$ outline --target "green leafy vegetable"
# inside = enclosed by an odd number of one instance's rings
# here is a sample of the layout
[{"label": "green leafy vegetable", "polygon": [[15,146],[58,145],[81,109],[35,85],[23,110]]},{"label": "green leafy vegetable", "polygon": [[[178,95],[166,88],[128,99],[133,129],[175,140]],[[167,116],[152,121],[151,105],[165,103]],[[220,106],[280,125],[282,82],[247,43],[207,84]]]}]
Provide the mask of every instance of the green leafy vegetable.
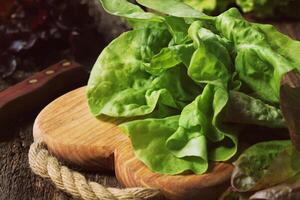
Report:
[{"label": "green leafy vegetable", "polygon": [[227,106],[226,112],[225,121],[237,123],[242,124],[254,124],[268,127],[273,128],[285,128],[285,122],[281,113],[280,109],[273,106],[269,105],[258,99],[256,99],[243,93],[236,91],[230,91],[230,100]]},{"label": "green leafy vegetable", "polygon": [[[91,111],[95,116],[103,115],[129,118],[121,127],[131,139],[136,156],[153,171],[164,174],[178,174],[186,171],[201,174],[207,172],[210,161],[227,161],[237,153],[239,132],[246,124],[276,128],[285,128],[286,124],[279,108],[279,91],[281,78],[287,71],[300,69],[300,44],[275,30],[272,26],[247,22],[236,9],[231,9],[216,17],[207,16],[201,12],[200,6],[214,7],[216,2],[211,4],[205,0],[196,3],[191,0],[170,0],[160,1],[138,0],[141,4],[159,13],[146,12],[138,6],[123,0],[101,0],[102,5],[109,13],[126,18],[133,26],[133,30],[124,33],[109,44],[100,55],[91,73],[87,90],[88,103]],[[299,170],[290,164],[297,161],[293,156],[297,154],[288,141],[257,144],[245,152],[236,163],[236,169],[233,179],[234,186],[243,192],[279,183],[294,175]],[[279,160],[283,162],[285,170],[278,172]],[[278,177],[272,178],[269,173],[278,173]]]},{"label": "green leafy vegetable", "polygon": [[166,47],[162,49],[159,53],[152,57],[150,64],[145,66],[145,70],[150,73],[154,75],[156,75],[160,74],[164,72],[170,68],[174,67],[181,63],[183,63],[187,66],[189,66],[191,54],[194,52],[194,46],[191,44],[181,44],[183,45],[178,45]]},{"label": "green leafy vegetable", "polygon": [[[201,95],[200,95],[190,104],[185,107],[182,112],[179,119],[179,126],[175,133],[168,138],[166,145],[173,154],[179,158],[193,156],[202,158],[207,164],[208,160],[219,161],[223,161],[229,159],[236,153],[237,147],[237,140],[236,135],[229,131],[221,130],[218,128],[219,122],[219,115],[228,99],[224,98],[224,94],[226,97],[226,91],[221,88],[215,87],[211,85],[207,85],[204,89]],[[212,146],[212,142],[218,142],[218,145]],[[202,169],[201,174],[207,170],[207,167]],[[210,144],[211,148],[207,149]]]},{"label": "green leafy vegetable", "polygon": [[101,3],[106,12],[110,13],[110,14],[128,18],[131,19],[142,20],[146,21],[144,20],[162,21],[163,19],[157,15],[156,15],[152,13],[145,12],[138,6],[129,2],[126,0],[100,0]]},{"label": "green leafy vegetable", "polygon": [[[116,40],[107,47],[105,49],[97,61],[91,73],[88,85],[88,93],[90,109],[94,115],[104,114],[117,117],[134,116],[142,115],[151,113],[154,109],[161,95],[165,96],[167,99],[170,95],[163,90],[151,90],[152,77],[143,70],[143,61],[148,60],[151,56],[153,54],[160,49],[159,45],[167,44],[170,37],[166,29],[152,29],[134,30],[123,34]],[[118,50],[123,48],[126,47],[126,54]],[[176,107],[174,102],[168,102],[171,104]],[[135,80],[131,78],[135,76]],[[118,77],[124,77],[121,79]]]},{"label": "green leafy vegetable", "polygon": [[196,21],[190,26],[189,33],[190,37],[192,38],[197,48],[193,54],[188,69],[188,74],[195,82],[200,83],[211,83],[217,85],[221,85],[227,87],[227,83],[231,77],[230,73],[232,65],[231,57],[227,48],[229,45],[228,41],[215,34],[211,31],[203,27],[202,22]]},{"label": "green leafy vegetable", "polygon": [[181,1],[196,9],[200,11],[202,11],[209,14],[211,13],[222,12],[226,10],[230,4],[234,3],[234,0],[183,0]]},{"label": "green leafy vegetable", "polygon": [[208,168],[208,162],[199,157],[194,156],[190,156],[183,158],[179,158],[172,154],[165,145],[166,140],[169,138],[178,127],[179,116],[174,116],[162,119],[148,119],[135,121],[126,123],[120,126],[124,131],[124,132],[129,134],[134,148],[136,156],[146,164],[151,170],[165,174],[176,174],[187,171],[191,170],[195,173],[202,173]]},{"label": "green leafy vegetable", "polygon": [[[216,22],[216,26],[221,35],[231,41],[233,41],[236,49],[237,55],[235,59],[235,67],[241,80],[247,84],[260,98],[272,103],[279,103],[279,88],[282,75],[291,70],[299,67],[296,63],[299,58],[296,56],[282,54],[277,49],[266,33],[262,31],[259,25],[251,23],[245,21],[236,9],[231,9],[226,12],[218,16]],[[289,42],[292,42],[291,38]],[[294,42],[296,43],[300,44],[299,42]]]},{"label": "green leafy vegetable", "polygon": [[182,2],[175,0],[166,0],[162,1],[158,0],[137,0],[137,2],[144,6],[172,16],[180,17],[199,18],[207,15],[194,9],[188,5]]},{"label": "green leafy vegetable", "polygon": [[165,21],[169,30],[172,35],[174,39],[174,43],[177,44],[182,44],[189,40],[188,36],[187,38],[187,33],[189,26],[189,25],[183,18],[168,16],[166,16],[165,19]]},{"label": "green leafy vegetable", "polygon": [[299,66],[300,64],[300,57],[298,56],[300,52],[300,42],[298,41],[293,40],[288,36],[283,34],[276,30],[275,26],[264,24],[255,24],[265,35],[268,42],[272,49],[276,50],[280,55],[282,55],[290,61],[292,65]]},{"label": "green leafy vegetable", "polygon": [[294,176],[300,172],[300,152],[297,152],[295,148],[292,145],[290,141],[269,141],[267,142],[257,143],[246,150],[238,159],[234,164],[235,166],[231,181],[233,187],[241,192],[249,191],[253,191],[269,187],[285,181]]}]

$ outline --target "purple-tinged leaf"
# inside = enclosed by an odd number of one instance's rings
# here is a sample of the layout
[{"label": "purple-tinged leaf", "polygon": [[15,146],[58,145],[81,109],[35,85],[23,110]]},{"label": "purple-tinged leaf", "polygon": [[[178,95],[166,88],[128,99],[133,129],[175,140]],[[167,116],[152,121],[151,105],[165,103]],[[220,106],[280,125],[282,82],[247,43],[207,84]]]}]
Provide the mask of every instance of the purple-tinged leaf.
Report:
[{"label": "purple-tinged leaf", "polygon": [[280,106],[287,125],[289,130],[291,139],[297,150],[300,150],[300,75],[296,70],[292,70],[284,75],[281,81],[280,94]]}]

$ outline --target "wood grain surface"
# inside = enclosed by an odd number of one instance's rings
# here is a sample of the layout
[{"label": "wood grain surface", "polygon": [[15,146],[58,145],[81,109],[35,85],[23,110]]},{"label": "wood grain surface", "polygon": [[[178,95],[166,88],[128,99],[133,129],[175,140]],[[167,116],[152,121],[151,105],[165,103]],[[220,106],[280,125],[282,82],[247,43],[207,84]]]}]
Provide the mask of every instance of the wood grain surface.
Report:
[{"label": "wood grain surface", "polygon": [[[2,136],[0,136],[0,199],[3,200],[78,200],[66,194],[62,191],[54,186],[51,181],[40,177],[34,174],[29,167],[28,162],[28,150],[33,140],[32,135],[32,123],[35,116],[28,115],[22,119],[19,118],[20,122],[16,123],[14,128],[7,129],[6,131],[12,137],[4,140]],[[68,165],[72,169],[78,170],[82,173],[89,179],[98,182],[98,183],[112,187],[119,187],[121,186],[115,177],[114,173],[105,172],[98,173],[92,172],[78,168],[76,166]]]},{"label": "wood grain surface", "polygon": [[177,200],[193,200],[197,197],[201,196],[207,200],[215,200],[229,185],[229,181],[233,168],[232,164],[224,163],[214,163],[209,172],[202,175],[187,174],[174,176],[157,174],[152,172],[141,162],[134,155],[130,140],[117,126],[122,120],[114,118],[95,118],[90,112],[87,103],[85,87],[83,87],[72,91],[58,98],[43,109],[36,119],[33,130],[34,137],[42,139],[47,145],[49,150],[57,156],[64,160],[77,164],[84,168],[100,170],[102,169],[115,170],[118,180],[126,187],[150,187],[160,189],[168,199]]},{"label": "wood grain surface", "polygon": [[178,175],[174,176],[168,175],[163,175],[151,172],[145,165],[135,158],[130,141],[129,141],[115,150],[115,163],[116,161],[115,169],[116,177],[123,186],[130,187],[138,187],[140,186],[154,188],[159,188],[167,199],[176,200],[195,200],[199,199],[212,200],[216,200],[225,189],[228,188],[233,167],[231,164],[225,163],[214,163],[210,166],[210,170],[206,173],[202,175],[196,175],[192,174],[188,175]]},{"label": "wood grain surface", "polygon": [[108,118],[97,119],[90,113],[85,96],[85,87],[82,87],[66,94],[55,100],[42,110],[36,119],[34,124],[33,133],[35,138],[43,137],[41,138],[47,145],[49,149],[59,157],[65,160],[79,165],[84,168],[98,170],[104,168],[104,169],[113,170],[113,151],[127,138],[121,132],[116,125],[122,121]]}]

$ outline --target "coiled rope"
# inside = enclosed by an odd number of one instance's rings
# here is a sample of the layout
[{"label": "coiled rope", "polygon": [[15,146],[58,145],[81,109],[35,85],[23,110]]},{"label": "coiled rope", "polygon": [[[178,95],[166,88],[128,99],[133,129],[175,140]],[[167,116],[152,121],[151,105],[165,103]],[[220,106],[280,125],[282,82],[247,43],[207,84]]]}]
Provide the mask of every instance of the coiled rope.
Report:
[{"label": "coiled rope", "polygon": [[77,198],[80,198],[84,200],[145,200],[161,198],[162,196],[159,190],[155,189],[147,188],[132,188],[122,189],[118,188],[106,187],[100,184],[95,182],[89,181],[81,174],[61,164],[55,157],[51,155],[47,149],[45,144],[40,141],[36,141],[30,146],[29,155],[29,164],[33,172],[38,175],[42,177],[51,179],[55,186],[69,194]]}]

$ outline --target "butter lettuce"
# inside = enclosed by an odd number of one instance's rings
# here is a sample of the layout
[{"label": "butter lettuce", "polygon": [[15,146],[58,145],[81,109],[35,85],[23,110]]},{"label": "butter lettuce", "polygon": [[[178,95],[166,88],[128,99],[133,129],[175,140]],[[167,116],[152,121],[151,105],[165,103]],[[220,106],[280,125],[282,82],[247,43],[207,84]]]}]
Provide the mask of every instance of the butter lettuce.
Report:
[{"label": "butter lettuce", "polygon": [[173,116],[162,119],[152,119],[138,120],[126,123],[120,126],[125,133],[129,134],[132,142],[133,147],[135,150],[135,154],[137,158],[144,162],[151,170],[165,174],[176,174],[184,172],[189,171],[200,174],[206,171],[208,166],[208,162],[201,157],[193,156],[188,156],[183,158],[179,158],[170,152],[165,143],[170,136],[174,133],[178,127],[179,116]]},{"label": "butter lettuce", "polygon": [[[92,70],[88,85],[88,100],[91,110],[94,115],[104,114],[116,117],[120,116],[125,117],[142,115],[151,113],[154,109],[161,95],[165,96],[165,98],[169,98],[170,102],[169,103],[176,107],[175,103],[164,90],[151,90],[151,83],[154,78],[143,70],[144,61],[150,59],[153,54],[161,48],[159,48],[170,41],[170,36],[166,29],[152,29],[149,28],[141,30],[134,30],[123,34],[104,49],[103,53],[101,54]],[[126,46],[127,53],[118,50]],[[118,78],[122,76],[122,80]],[[158,40],[159,38],[163,40]]]},{"label": "butter lettuce", "polygon": [[[166,145],[173,154],[180,158],[183,158],[187,156],[194,156],[202,158],[203,160],[222,161],[227,160],[235,154],[237,150],[237,138],[236,134],[225,127],[222,127],[220,120],[220,114],[227,103],[228,99],[228,94],[224,88],[215,86],[208,84],[204,89],[201,95],[200,95],[190,104],[185,107],[182,111],[179,120],[179,126],[172,136],[167,140]],[[213,146],[214,142],[218,145]]]},{"label": "butter lettuce", "polygon": [[[276,30],[262,31],[260,25],[245,21],[240,14],[237,9],[231,9],[216,17],[216,27],[220,34],[220,35],[233,42],[237,54],[235,60],[235,68],[241,80],[245,83],[261,98],[271,103],[279,103],[279,90],[281,77],[287,72],[300,67],[298,63],[299,56],[297,56],[293,53],[289,53],[285,50],[278,50],[277,44],[272,44],[277,42],[273,42],[274,37],[273,33]],[[293,43],[293,45],[297,45],[297,49],[300,49],[300,43],[284,37],[287,43]],[[277,34],[279,40],[282,40],[279,34]],[[270,36],[268,36],[270,32]],[[285,51],[285,53],[281,52]]]},{"label": "butter lettuce", "polygon": [[[121,129],[130,137],[136,157],[153,171],[164,174],[177,174],[185,172],[192,172],[198,174],[203,174],[208,170],[211,161],[227,161],[235,156],[239,148],[239,127],[250,124],[256,126],[262,126],[274,128],[286,128],[279,106],[279,96],[280,80],[285,73],[291,70],[299,70],[300,64],[300,43],[278,32],[271,25],[262,25],[248,22],[242,18],[237,9],[231,9],[218,16],[214,17],[203,14],[200,9],[196,9],[192,1],[167,0],[163,1],[137,0],[143,5],[158,12],[147,12],[138,6],[123,0],[100,0],[106,12],[123,17],[133,25],[133,30],[123,33],[106,47],[101,54],[93,67],[87,87],[87,97],[90,110],[97,117],[106,116],[128,118],[127,122],[120,125]],[[273,155],[273,149],[261,153],[255,161],[265,162],[263,155]],[[285,145],[287,142],[275,142],[274,145]]]}]

